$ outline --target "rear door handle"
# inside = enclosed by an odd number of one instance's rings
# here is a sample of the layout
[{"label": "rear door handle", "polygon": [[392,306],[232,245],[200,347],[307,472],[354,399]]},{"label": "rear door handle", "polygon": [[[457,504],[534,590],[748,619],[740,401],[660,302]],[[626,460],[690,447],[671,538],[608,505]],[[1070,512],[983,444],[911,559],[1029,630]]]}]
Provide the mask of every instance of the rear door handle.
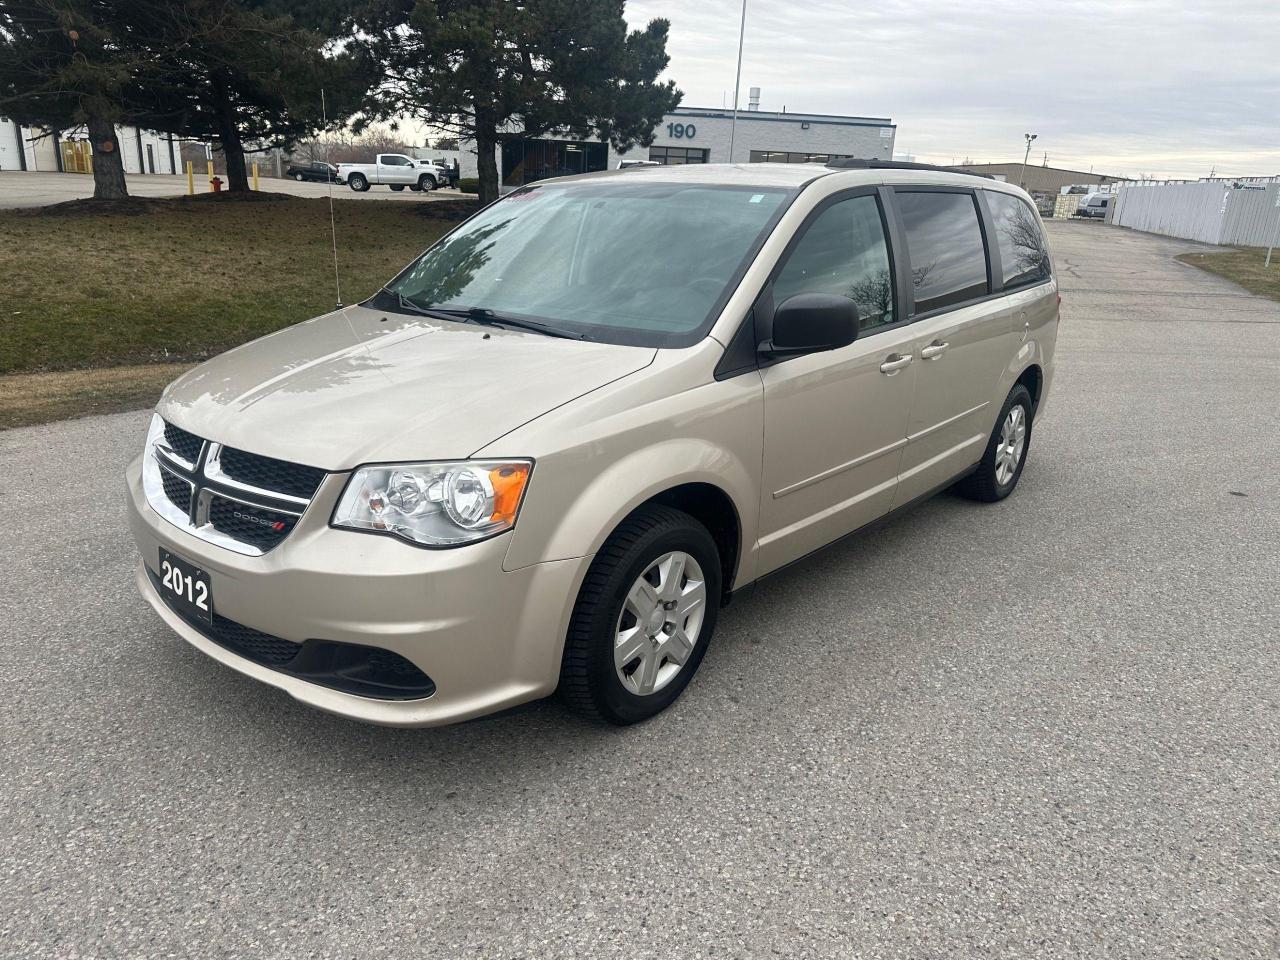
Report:
[{"label": "rear door handle", "polygon": [[911,354],[902,355],[895,353],[889,356],[880,366],[881,372],[891,376],[911,363],[913,358]]},{"label": "rear door handle", "polygon": [[928,360],[935,359],[943,355],[949,346],[949,342],[935,340],[920,351],[920,355],[923,360]]}]

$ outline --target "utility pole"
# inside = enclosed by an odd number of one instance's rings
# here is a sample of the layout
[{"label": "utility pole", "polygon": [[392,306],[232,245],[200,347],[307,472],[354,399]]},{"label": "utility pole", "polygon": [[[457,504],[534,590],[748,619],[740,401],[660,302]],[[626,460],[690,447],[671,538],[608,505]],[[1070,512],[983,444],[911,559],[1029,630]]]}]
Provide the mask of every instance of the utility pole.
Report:
[{"label": "utility pole", "polygon": [[1032,142],[1039,136],[1033,133],[1026,133],[1024,136],[1026,143],[1026,150],[1024,154],[1024,159],[1020,176],[1019,187],[1025,189],[1025,172],[1031,146]]},{"label": "utility pole", "polygon": [[745,32],[746,6],[746,0],[742,0],[739,42],[732,115],[730,148],[728,162],[734,162],[733,154],[735,141],[736,127],[736,122],[738,115],[740,80],[743,51],[743,44]]}]

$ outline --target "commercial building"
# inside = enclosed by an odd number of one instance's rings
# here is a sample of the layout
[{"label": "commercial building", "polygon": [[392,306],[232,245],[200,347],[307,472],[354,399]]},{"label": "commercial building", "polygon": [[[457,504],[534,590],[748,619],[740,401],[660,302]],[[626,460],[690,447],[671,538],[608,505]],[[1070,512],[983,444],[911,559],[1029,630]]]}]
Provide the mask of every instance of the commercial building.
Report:
[{"label": "commercial building", "polygon": [[[733,115],[729,109],[681,107],[664,116],[654,133],[653,145],[620,152],[596,139],[572,139],[549,136],[507,140],[498,146],[496,158],[504,191],[547,178],[616,168],[623,161],[647,160],[665,164],[748,162],[822,162],[844,158],[892,160],[896,128],[890,118],[762,111],[758,109],[759,88],[752,88],[751,104],[739,111],[732,139]],[[477,177],[477,166],[474,142],[461,142],[461,177]]]},{"label": "commercial building", "polygon": [[1124,182],[1126,178],[1027,163],[1024,175],[1022,162],[999,163],[963,164],[956,168],[987,175],[1016,185],[1021,183],[1028,192],[1034,194],[1056,195],[1062,192],[1063,188],[1072,186],[1113,184]]},{"label": "commercial building", "polygon": [[[91,173],[90,151],[87,134],[83,127],[51,132],[20,125],[8,118],[0,117],[0,170]],[[171,136],[127,126],[116,127],[125,174],[171,174],[179,171],[178,142]]]}]

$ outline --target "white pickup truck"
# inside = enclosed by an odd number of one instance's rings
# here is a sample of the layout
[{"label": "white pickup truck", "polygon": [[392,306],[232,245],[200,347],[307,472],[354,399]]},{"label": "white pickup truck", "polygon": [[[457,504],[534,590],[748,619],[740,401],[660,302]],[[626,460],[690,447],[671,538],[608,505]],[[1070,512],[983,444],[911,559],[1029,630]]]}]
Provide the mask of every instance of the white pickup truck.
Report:
[{"label": "white pickup truck", "polygon": [[418,160],[402,154],[378,154],[374,163],[338,163],[336,177],[339,182],[346,182],[353,191],[362,192],[367,191],[371,185],[388,185],[392,190],[399,191],[406,187],[415,191],[429,191],[449,182],[447,172],[429,160]]}]

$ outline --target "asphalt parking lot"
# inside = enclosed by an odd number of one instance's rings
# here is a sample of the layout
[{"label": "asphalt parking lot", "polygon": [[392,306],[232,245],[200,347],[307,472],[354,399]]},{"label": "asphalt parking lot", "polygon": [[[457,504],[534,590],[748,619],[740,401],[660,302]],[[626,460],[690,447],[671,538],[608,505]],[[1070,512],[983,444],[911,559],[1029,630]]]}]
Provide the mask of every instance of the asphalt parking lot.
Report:
[{"label": "asphalt parking lot", "polygon": [[[0,173],[0,209],[36,207],[92,197],[94,188],[92,176],[71,174],[9,171]],[[342,184],[333,184],[333,195],[338,198],[349,198],[421,202],[444,199],[456,199],[462,195],[455,189],[444,189],[423,193],[406,190],[394,192],[387,187],[374,186],[361,194]],[[188,187],[186,175],[134,175],[127,176],[127,187],[131,195],[137,197],[173,197],[187,195]],[[304,197],[328,197],[328,184],[313,182],[300,182],[262,175],[259,181],[260,190]],[[207,175],[198,171],[194,181],[198,193],[208,193]]]},{"label": "asphalt parking lot", "polygon": [[945,495],[772,579],[730,607],[699,675],[678,705],[649,724],[623,731],[582,725],[552,702],[459,727],[422,731],[375,729],[314,712],[209,660],[173,637],[133,590],[134,549],[122,518],[121,471],[143,442],[145,412],[0,433],[0,706],[5,742],[0,794],[0,939],[5,957],[931,957],[1274,957],[1280,955],[1280,590],[1280,306],[1170,259],[1195,246],[1085,223],[1050,225],[1064,300],[1055,390],[1017,493],[1002,505],[980,506]]}]

